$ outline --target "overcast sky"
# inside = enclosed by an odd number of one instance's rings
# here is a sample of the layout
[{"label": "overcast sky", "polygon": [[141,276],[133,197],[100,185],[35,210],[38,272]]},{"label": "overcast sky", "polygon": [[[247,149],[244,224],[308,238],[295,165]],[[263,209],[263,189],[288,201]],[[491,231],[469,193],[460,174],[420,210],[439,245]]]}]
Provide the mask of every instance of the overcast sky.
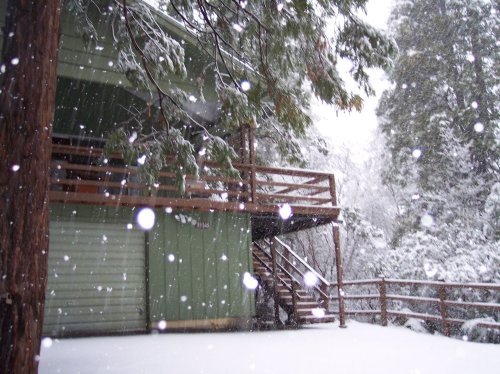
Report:
[{"label": "overcast sky", "polygon": [[[326,105],[318,103],[314,104],[313,111],[313,120],[322,133],[329,137],[333,140],[335,146],[345,146],[350,149],[356,162],[363,162],[368,158],[370,145],[373,139],[373,133],[377,126],[377,122],[375,111],[379,96],[388,85],[383,72],[379,70],[370,70],[370,75],[372,84],[376,91],[377,97],[373,97],[365,99],[364,108],[361,113],[356,112],[350,113],[338,113],[332,108]],[[369,0],[367,7],[367,16],[363,17],[373,26],[383,30],[387,30],[387,23],[393,0]]]}]

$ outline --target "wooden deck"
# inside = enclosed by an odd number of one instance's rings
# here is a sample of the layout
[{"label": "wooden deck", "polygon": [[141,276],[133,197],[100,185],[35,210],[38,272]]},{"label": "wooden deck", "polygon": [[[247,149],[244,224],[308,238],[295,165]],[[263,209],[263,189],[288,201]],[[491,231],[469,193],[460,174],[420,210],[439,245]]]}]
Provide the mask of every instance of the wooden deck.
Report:
[{"label": "wooden deck", "polygon": [[[175,183],[175,170],[162,171],[158,182],[151,186],[142,183],[139,178],[140,166],[126,166],[119,154],[115,154],[103,164],[103,151],[101,148],[53,143],[50,202],[115,206],[143,206],[189,210],[247,212],[251,214],[254,239],[315,226],[335,221],[340,213],[336,202],[335,181],[333,174],[300,169],[264,167],[249,163],[238,163],[234,164],[240,175],[239,179],[224,177],[221,166],[209,160],[198,160],[200,176],[185,175],[186,192],[181,195]],[[280,211],[284,206],[291,209],[292,213],[289,218],[281,218]]]}]

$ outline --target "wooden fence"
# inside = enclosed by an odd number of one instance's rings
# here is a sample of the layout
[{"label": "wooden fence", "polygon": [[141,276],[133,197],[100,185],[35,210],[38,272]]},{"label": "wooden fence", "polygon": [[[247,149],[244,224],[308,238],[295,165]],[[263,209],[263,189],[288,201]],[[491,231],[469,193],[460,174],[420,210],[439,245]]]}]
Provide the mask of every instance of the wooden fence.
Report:
[{"label": "wooden fence", "polygon": [[[468,311],[489,311],[490,317],[497,313],[496,322],[478,322],[475,326],[496,329],[500,329],[500,322],[498,322],[498,314],[500,310],[500,284],[473,283],[475,284],[449,283],[434,281],[402,280],[381,278],[377,279],[347,281],[343,281],[339,296],[330,298],[339,302],[339,313],[341,318],[345,315],[363,315],[380,316],[380,325],[387,326],[389,317],[398,317],[413,318],[440,323],[444,335],[450,336],[450,326],[462,326],[468,320],[450,317],[450,311],[453,307]],[[460,290],[482,291],[488,293],[495,302],[479,302],[475,301],[451,300],[453,290]],[[390,309],[388,304],[395,301],[417,306],[428,305],[436,305],[439,312],[435,314],[412,312],[401,310]],[[398,294],[395,285],[400,292],[403,287],[411,287],[415,290],[425,287],[433,290],[437,297],[426,297]],[[345,309],[344,304],[350,300],[367,301],[375,301],[379,309]],[[355,293],[355,287],[367,286],[365,290],[371,287],[376,289],[376,293],[367,293],[363,294]],[[339,287],[336,283],[331,287]]]}]

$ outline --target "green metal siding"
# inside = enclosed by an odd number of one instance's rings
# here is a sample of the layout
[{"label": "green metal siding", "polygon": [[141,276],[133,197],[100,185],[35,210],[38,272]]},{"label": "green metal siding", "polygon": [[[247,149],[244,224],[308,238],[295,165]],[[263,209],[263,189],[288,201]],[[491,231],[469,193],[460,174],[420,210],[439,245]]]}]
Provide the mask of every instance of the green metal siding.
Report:
[{"label": "green metal siding", "polygon": [[[162,209],[156,209],[156,224],[148,234],[137,229],[135,221],[137,209],[60,204],[51,204],[49,274],[44,331],[46,335],[70,335],[76,333],[95,333],[145,330],[148,320],[153,323],[163,320],[174,321],[207,320],[223,318],[251,318],[254,314],[254,298],[253,291],[245,289],[242,283],[244,273],[251,270],[251,241],[250,218],[248,214],[205,212],[179,212],[167,213]],[[146,281],[149,289],[149,304],[146,305]]]},{"label": "green metal siding", "polygon": [[145,273],[145,242],[144,231],[127,228],[127,224],[133,222],[134,211],[130,209],[64,205],[54,204],[51,208],[48,280],[46,295],[44,331],[45,335],[61,335],[101,333],[112,333],[134,331],[143,331],[147,328]]},{"label": "green metal siding", "polygon": [[153,323],[163,320],[172,321],[212,319],[232,317],[239,318],[250,318],[254,313],[253,291],[246,290],[242,284],[243,274],[250,270],[250,243],[250,216],[245,214],[208,212],[204,213],[198,212],[189,213],[181,212],[166,213],[158,209],[156,226],[149,235],[149,264],[150,318]]}]

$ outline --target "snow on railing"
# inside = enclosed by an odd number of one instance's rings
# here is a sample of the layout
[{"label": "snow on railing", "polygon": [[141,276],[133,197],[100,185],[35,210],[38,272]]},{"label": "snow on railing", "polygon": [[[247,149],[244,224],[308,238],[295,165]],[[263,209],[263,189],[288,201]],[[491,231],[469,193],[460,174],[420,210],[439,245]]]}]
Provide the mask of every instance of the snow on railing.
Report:
[{"label": "snow on railing", "polygon": [[265,210],[271,212],[278,211],[275,207],[293,206],[296,213],[328,215],[338,215],[338,210],[335,193],[335,180],[333,174],[308,170],[288,168],[276,168],[240,163],[233,164],[239,174],[239,178],[232,178],[224,175],[222,166],[210,160],[199,159],[200,176],[185,175],[185,195],[180,195],[176,180],[175,164],[172,158],[172,170],[161,170],[158,182],[148,186],[140,180],[140,165],[126,165],[119,154],[113,154],[107,164],[102,164],[103,150],[95,147],[76,146],[64,144],[53,144],[52,154],[51,189],[51,200],[86,203],[149,204],[153,199],[156,205],[169,205],[173,203],[184,206],[179,200],[188,199],[197,207],[204,208],[226,209],[228,204],[236,210],[255,211]]},{"label": "snow on railing", "polygon": [[[396,317],[413,318],[440,323],[444,335],[451,336],[450,327],[454,325],[463,327],[471,321],[460,318],[451,318],[450,315],[456,314],[457,307],[469,312],[488,311],[488,317],[484,320],[474,319],[474,326],[500,330],[500,322],[498,322],[498,315],[500,311],[500,303],[496,302],[500,297],[500,284],[480,283],[449,283],[437,281],[407,280],[381,278],[377,279],[351,280],[342,282],[343,292],[330,299],[340,302],[351,301],[367,301],[369,309],[365,307],[356,309],[344,310],[345,315],[379,315],[381,325],[387,326],[389,317]],[[484,291],[495,302],[450,300],[452,290]],[[402,310],[389,309],[388,304],[396,301],[406,304],[421,306],[426,305],[435,305],[440,314],[414,312],[406,308]],[[403,287],[411,287],[415,289],[422,287],[427,287],[433,290],[437,297],[406,295],[402,294]],[[369,286],[363,288],[363,294],[349,293],[345,291],[346,286],[354,292],[362,286]],[[373,291],[373,287],[377,288],[378,293],[365,293],[369,291]],[[338,287],[338,284],[331,284],[332,288]],[[376,306],[369,302],[376,300]],[[391,287],[391,293],[386,292]]]}]

